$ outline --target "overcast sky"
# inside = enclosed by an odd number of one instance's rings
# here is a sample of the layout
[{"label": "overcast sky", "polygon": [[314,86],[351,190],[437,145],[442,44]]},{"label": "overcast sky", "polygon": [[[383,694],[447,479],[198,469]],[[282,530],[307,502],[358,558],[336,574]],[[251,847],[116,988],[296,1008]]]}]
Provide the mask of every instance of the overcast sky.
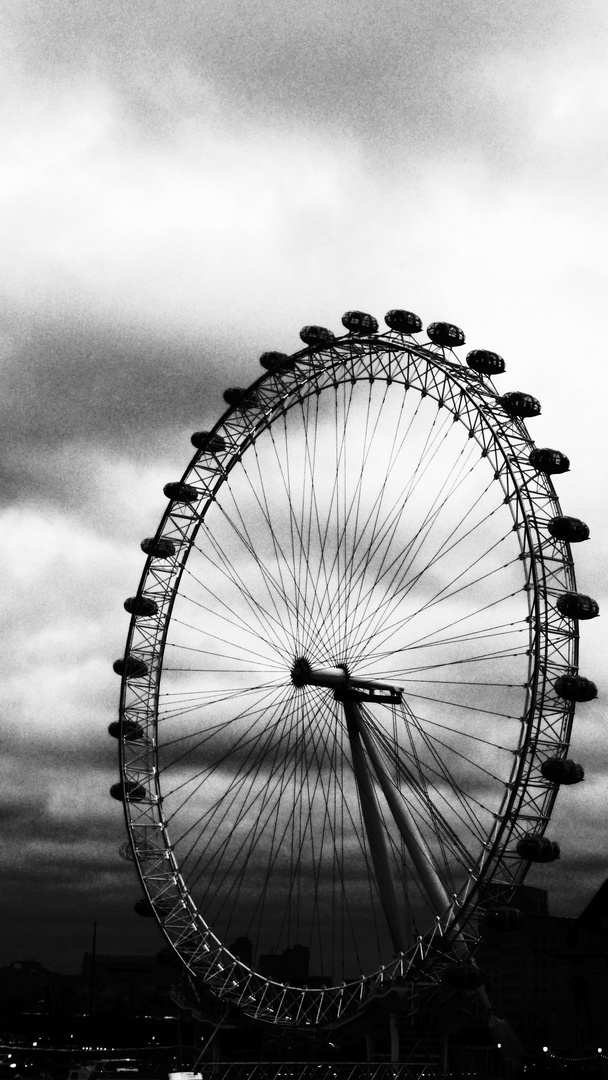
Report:
[{"label": "overcast sky", "polygon": [[[2,131],[2,235],[1,414],[4,570],[2,803],[5,893],[0,963],[33,956],[56,968],[75,971],[97,920],[99,951],[157,951],[159,932],[132,912],[139,891],[132,867],[116,856],[123,837],[122,810],[107,794],[116,772],[116,745],[105,733],[116,713],[119,682],[110,665],[123,649],[128,622],[121,600],[134,592],[144,562],[138,541],[153,532],[165,504],[161,485],[180,476],[190,455],[189,433],[214,421],[223,409],[222,388],[257,379],[263,349],[297,350],[300,326],[313,321],[339,331],[342,312],[356,307],[381,317],[393,306],[462,325],[470,348],[494,348],[508,361],[502,387],[529,391],[541,399],[543,415],[529,424],[537,444],[557,447],[571,456],[572,472],[557,480],[564,511],[588,521],[592,540],[576,549],[579,588],[608,608],[604,568],[608,562],[606,272],[608,161],[608,14],[604,0],[513,0],[509,5],[477,0],[309,0],[129,0],[2,0],[0,7]],[[562,861],[528,880],[549,887],[553,913],[576,915],[607,876],[608,747],[602,686],[608,631],[607,618],[583,626],[581,672],[600,684],[600,699],[578,710],[572,755],[587,767],[587,782],[562,793],[548,835],[562,843]]]}]

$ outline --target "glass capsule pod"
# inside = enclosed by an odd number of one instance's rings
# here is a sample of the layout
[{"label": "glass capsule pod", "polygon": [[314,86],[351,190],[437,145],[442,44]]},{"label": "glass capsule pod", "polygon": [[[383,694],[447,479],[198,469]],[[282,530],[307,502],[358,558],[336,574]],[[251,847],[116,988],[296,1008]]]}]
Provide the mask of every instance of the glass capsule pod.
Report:
[{"label": "glass capsule pod", "polygon": [[154,909],[148,898],[142,898],[135,902],[133,909],[139,916],[147,918],[154,918]]},{"label": "glass capsule pod", "polygon": [[165,946],[156,954],[156,958],[159,964],[169,967],[177,968],[181,968],[181,962],[173,948]]},{"label": "glass capsule pod", "polygon": [[374,334],[378,332],[378,321],[370,314],[358,311],[347,311],[342,317],[341,321],[343,325],[350,333],[357,334]]},{"label": "glass capsule pod", "polygon": [[191,503],[198,499],[199,493],[197,489],[193,486],[184,482],[177,481],[167,483],[163,488],[164,495],[169,499],[176,502]]},{"label": "glass capsule pod", "polygon": [[146,677],[148,674],[148,666],[144,661],[130,655],[125,657],[115,660],[112,666],[115,673],[128,679],[134,679]]},{"label": "glass capsule pod", "polygon": [[152,557],[165,559],[169,558],[175,554],[175,545],[171,539],[164,537],[159,538],[146,538],[141,543],[141,549],[148,555]]},{"label": "glass capsule pod", "polygon": [[587,540],[590,534],[588,526],[581,520],[573,517],[565,516],[558,516],[551,519],[547,525],[549,533],[556,539],[572,543],[581,542]]},{"label": "glass capsule pod", "polygon": [[154,907],[151,902],[146,896],[137,901],[133,906],[134,911],[141,917],[150,918],[155,917],[155,910],[161,917],[165,917],[170,914],[171,908],[167,905],[162,905],[156,904]]},{"label": "glass capsule pod", "polygon": [[229,387],[223,393],[223,399],[228,405],[239,408],[244,411],[254,408],[258,403],[257,395],[248,388],[234,387]]},{"label": "glass capsule pod", "polygon": [[280,368],[286,365],[290,361],[290,357],[285,353],[274,351],[269,351],[261,354],[259,361],[261,366],[266,370],[272,371]]},{"label": "glass capsule pod", "polygon": [[559,785],[571,785],[581,782],[584,778],[584,767],[571,759],[555,757],[545,760],[541,765],[540,771],[543,777],[550,782]]},{"label": "glass capsule pod", "polygon": [[466,357],[466,362],[468,366],[479,374],[491,376],[504,373],[506,367],[504,359],[498,354],[491,351],[478,349],[470,351]]},{"label": "glass capsule pod", "polygon": [[527,861],[542,863],[548,863],[559,859],[560,855],[560,848],[558,843],[550,840],[544,836],[533,834],[524,835],[517,843],[516,848],[519,857]]},{"label": "glass capsule pod", "polygon": [[453,324],[445,322],[433,322],[427,328],[427,333],[429,338],[433,343],[441,346],[453,348],[465,344],[465,335],[463,330]]},{"label": "glass capsule pod", "polygon": [[[123,718],[122,730],[123,738],[127,741],[136,741],[143,738],[144,730],[140,724],[136,721],[128,718]],[[114,738],[118,739],[121,734],[121,728],[120,721],[112,721],[108,727],[108,733]]]},{"label": "glass capsule pod", "polygon": [[579,675],[568,675],[558,677],[553,684],[556,694],[563,699],[572,702],[584,702],[592,700],[596,698],[598,693],[596,684],[584,677]]},{"label": "glass capsule pod", "polygon": [[134,802],[142,802],[148,800],[148,793],[144,787],[135,781],[121,781],[111,786],[110,793],[111,797],[118,801],[125,801],[125,799]]},{"label": "glass capsule pod", "polygon": [[556,609],[564,616],[581,620],[587,620],[599,616],[599,605],[595,600],[588,596],[574,592],[569,592],[559,596],[556,602]]},{"label": "glass capsule pod", "polygon": [[327,328],[315,325],[306,325],[300,331],[300,339],[310,346],[321,346],[329,343],[334,340],[334,333]]},{"label": "glass capsule pod", "polygon": [[570,466],[570,462],[567,456],[557,450],[549,448],[536,448],[530,454],[528,459],[530,463],[538,472],[542,472],[548,475],[559,474],[569,471]]},{"label": "glass capsule pod", "polygon": [[390,309],[385,316],[385,321],[389,328],[397,332],[411,335],[419,333],[422,329],[422,320],[418,315],[412,312],[401,309]]},{"label": "glass capsule pod", "polygon": [[191,443],[196,449],[213,453],[217,453],[226,450],[226,442],[222,436],[206,431],[197,431],[192,434],[191,439]]},{"label": "glass capsule pod", "polygon": [[541,411],[540,402],[531,395],[518,391],[514,391],[497,398],[498,402],[509,416],[521,418],[528,418],[540,415]]},{"label": "glass capsule pod", "polygon": [[150,617],[158,614],[158,606],[156,602],[150,598],[142,596],[130,597],[125,600],[123,605],[126,611],[131,614],[140,617]]}]

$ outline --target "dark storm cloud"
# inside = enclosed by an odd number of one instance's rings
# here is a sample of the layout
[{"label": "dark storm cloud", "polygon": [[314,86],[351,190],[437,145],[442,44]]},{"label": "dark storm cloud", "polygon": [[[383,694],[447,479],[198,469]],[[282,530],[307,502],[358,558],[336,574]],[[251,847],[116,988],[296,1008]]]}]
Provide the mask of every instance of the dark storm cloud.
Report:
[{"label": "dark storm cloud", "polygon": [[173,426],[177,421],[195,423],[204,411],[216,410],[221,404],[222,377],[217,371],[238,364],[225,343],[201,342],[167,328],[164,332],[140,326],[122,327],[114,320],[90,317],[83,319],[66,318],[45,322],[33,316],[6,369],[8,401],[4,407],[3,426],[8,441],[26,437],[30,445],[47,447],[77,438],[106,438],[122,445],[153,431]]},{"label": "dark storm cloud", "polygon": [[[16,803],[5,804],[6,789],[0,797],[0,806],[12,806],[17,814],[28,813],[36,807],[40,807],[40,799],[46,791],[47,803],[60,780],[71,777],[73,793],[79,792],[83,799],[86,815],[86,791],[101,787],[107,790],[116,777],[118,765],[116,740],[110,737],[103,726],[96,725],[88,729],[85,723],[80,739],[75,738],[74,729],[57,740],[58,728],[51,722],[45,726],[37,724],[30,734],[35,734],[36,738],[18,739],[9,731],[3,742],[5,767],[10,768],[12,755],[16,765],[22,757],[25,745],[27,749],[32,770],[30,777],[29,789],[25,794],[20,792]],[[60,813],[61,805],[55,805],[53,813]]]},{"label": "dark storm cloud", "polygon": [[581,913],[600,887],[608,878],[608,863],[602,852],[595,851],[586,853],[579,851],[573,845],[573,850],[562,850],[562,857],[551,868],[533,867],[526,880],[526,884],[546,889],[548,893],[550,915],[577,918]]},{"label": "dark storm cloud", "polygon": [[[74,728],[68,726],[68,735],[57,726],[49,730],[40,725],[32,725],[27,739],[19,741],[13,737],[5,740],[3,749],[0,812],[3,820],[10,821],[12,835],[21,837],[31,843],[44,842],[55,838],[57,822],[73,838],[78,837],[78,828],[85,831],[89,839],[107,837],[107,830],[117,823],[120,830],[120,804],[110,797],[110,786],[119,778],[117,744],[101,726],[88,727],[84,722],[78,743],[74,738]],[[29,831],[34,821],[37,828]]]},{"label": "dark storm cloud", "polygon": [[[75,969],[98,919],[100,951],[154,951],[163,943],[154,927],[131,911],[140,892],[133,866],[117,858],[125,834],[121,807],[108,796],[117,774],[116,745],[105,732],[117,712],[118,682],[110,663],[124,648],[127,620],[119,601],[135,589],[144,560],[137,541],[154,530],[165,505],[161,484],[181,474],[191,450],[187,435],[220,417],[223,388],[256,379],[262,348],[298,349],[297,328],[308,320],[338,328],[344,307],[376,304],[412,306],[426,317],[478,320],[489,339],[473,343],[522,357],[560,428],[545,436],[548,446],[579,439],[576,497],[565,510],[584,516],[584,483],[596,502],[604,465],[600,352],[594,308],[601,309],[605,256],[600,217],[605,200],[600,74],[604,78],[605,5],[590,2],[581,10],[557,0],[491,5],[483,0],[320,4],[131,0],[45,0],[44,4],[5,5],[7,152],[8,209],[3,253],[7,300],[0,341],[5,381],[0,398],[0,450],[7,498],[17,504],[4,518],[11,547],[2,651],[8,669],[2,799],[7,838],[5,924],[15,929],[10,956],[60,957],[59,966]],[[591,729],[580,710],[580,758],[597,776],[559,799],[548,834],[562,842],[562,861],[529,879],[550,888],[555,912],[578,913],[590,889],[607,875],[604,849],[606,742],[602,717]],[[584,589],[603,588],[601,546],[594,532],[595,558]]]},{"label": "dark storm cloud", "polygon": [[[20,803],[11,792],[0,803],[0,822],[10,830],[13,839],[21,850],[27,850],[34,842],[38,853],[36,862],[42,861],[49,872],[57,863],[57,852],[60,847],[64,852],[74,849],[76,862],[95,866],[96,870],[107,869],[114,873],[122,869],[118,862],[116,853],[105,845],[117,840],[121,832],[121,823],[119,813],[107,797],[108,817],[101,816],[96,808],[87,815],[50,806],[50,798],[28,798],[26,802]],[[100,856],[78,851],[84,839],[91,850],[98,842],[105,846],[100,866]],[[117,768],[107,775],[107,790],[117,777]],[[7,867],[12,863],[10,858],[5,860]]]},{"label": "dark storm cloud", "polygon": [[[199,427],[222,412],[221,389],[246,373],[247,382],[256,376],[257,337],[246,357],[243,301],[261,279],[267,298],[276,290],[276,267],[283,261],[282,298],[320,275],[314,259],[321,252],[321,278],[336,279],[355,250],[344,248],[344,231],[352,231],[352,204],[338,232],[328,232],[349,187],[332,190],[333,172],[321,173],[322,209],[307,206],[316,160],[327,163],[321,143],[303,149],[292,173],[260,134],[261,126],[286,135],[296,113],[302,125],[366,148],[375,132],[383,143],[383,155],[373,157],[373,168],[384,168],[393,151],[429,166],[443,158],[442,176],[456,147],[467,157],[501,142],[506,172],[534,134],[523,113],[516,117],[494,93],[491,74],[509,55],[522,57],[526,78],[549,65],[572,31],[568,4],[518,2],[507,10],[476,3],[293,5],[199,4],[84,2],[75,7],[64,0],[49,0],[42,19],[36,7],[16,7],[5,17],[13,39],[14,84],[27,95],[53,88],[49,135],[32,103],[30,118],[40,156],[24,159],[25,184],[18,185],[9,235],[10,299],[3,317],[6,380],[1,417],[4,490],[9,498],[70,497],[66,461],[52,458],[56,446],[72,446],[75,459],[93,448],[100,458],[117,450],[136,458],[159,453],[176,430]],[[415,197],[407,184],[402,192],[383,192],[403,227]],[[243,341],[230,347],[218,324],[228,308],[232,341],[237,324]],[[405,235],[413,252],[426,240],[413,220]],[[251,174],[222,201],[227,184],[253,162]],[[218,291],[225,294],[234,293],[214,317]],[[362,161],[345,161],[345,171],[360,175]],[[378,191],[365,190],[363,217]],[[299,191],[297,180],[305,164],[309,170]],[[328,254],[332,244],[342,252],[341,260]]]},{"label": "dark storm cloud", "polygon": [[97,949],[101,953],[154,954],[163,946],[164,941],[153,920],[138,917],[132,906],[142,895],[133,865],[123,862],[116,856],[114,865],[105,865],[99,849],[91,853],[89,859],[76,862],[56,849],[42,858],[38,851],[28,852],[27,863],[16,868],[8,865],[4,874],[3,924],[10,927],[10,940],[5,936],[3,961],[32,958],[42,961],[48,968],[74,973],[79,970],[84,951],[91,951],[93,922],[97,922]]},{"label": "dark storm cloud", "polygon": [[[480,67],[488,57],[515,54],[546,57],[572,31],[577,15],[567,3],[521,0],[506,7],[460,0],[447,5],[440,0],[404,3],[397,1],[322,4],[320,0],[304,5],[277,0],[253,5],[234,0],[219,5],[142,0],[127,5],[111,0],[101,6],[89,0],[76,6],[64,0],[48,0],[44,12],[28,7],[13,10],[11,20],[22,50],[39,73],[55,79],[61,69],[68,75],[82,70],[117,87],[142,134],[169,137],[176,116],[184,124],[192,110],[214,110],[214,93],[246,115],[273,116],[276,121],[297,119],[338,125],[356,136],[387,141],[387,152],[406,135],[408,148],[433,143],[439,152],[460,145],[465,131],[469,140],[485,148],[494,143],[506,154],[514,132],[495,123],[496,104],[480,93]],[[586,19],[601,21],[601,13],[586,8]]]},{"label": "dark storm cloud", "polygon": [[109,797],[109,787],[117,778],[114,741],[106,765],[100,766],[98,746],[71,755],[58,739],[54,753],[40,744],[39,733],[32,733],[31,751],[16,758],[5,747],[0,818],[3,834],[11,839],[3,852],[3,924],[11,928],[10,939],[5,936],[5,961],[33,956],[54,969],[77,971],[84,950],[90,948],[92,921],[99,922],[98,946],[102,951],[155,952],[162,944],[159,934],[133,912],[133,904],[142,895],[133,863],[120,859],[119,848],[125,839],[121,805]]},{"label": "dark storm cloud", "polygon": [[[98,485],[97,468],[106,461],[129,458],[141,468],[172,458],[179,474],[193,451],[187,434],[213,424],[226,407],[220,392],[243,377],[242,368],[248,368],[247,382],[259,374],[254,360],[232,353],[226,343],[202,342],[195,337],[137,327],[122,327],[93,317],[83,320],[60,319],[46,322],[34,317],[14,346],[10,362],[4,363],[4,391],[0,405],[0,470],[3,502],[30,503],[41,500],[82,509],[95,501]],[[159,486],[159,507],[163,503]]]}]

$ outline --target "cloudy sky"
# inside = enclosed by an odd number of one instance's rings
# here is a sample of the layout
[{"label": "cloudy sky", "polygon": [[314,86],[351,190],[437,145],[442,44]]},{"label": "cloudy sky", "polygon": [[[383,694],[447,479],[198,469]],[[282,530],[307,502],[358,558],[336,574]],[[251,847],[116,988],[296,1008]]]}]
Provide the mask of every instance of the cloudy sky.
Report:
[{"label": "cloudy sky", "polygon": [[[110,664],[122,651],[128,622],[121,600],[134,592],[144,562],[138,541],[153,532],[165,504],[161,485],[180,475],[190,455],[189,433],[214,421],[223,409],[222,388],[256,379],[264,349],[297,350],[301,325],[312,321],[339,331],[342,311],[355,307],[377,315],[398,306],[463,326],[468,346],[495,349],[508,361],[504,389],[525,389],[541,399],[543,413],[530,427],[537,443],[566,451],[573,470],[557,484],[564,511],[588,521],[592,540],[576,549],[579,588],[608,607],[603,569],[608,560],[606,417],[606,191],[608,187],[608,16],[604,0],[515,0],[507,5],[474,0],[309,0],[177,0],[1,0],[2,102],[2,322],[0,326],[4,551],[2,833],[5,890],[0,963],[31,956],[62,970],[76,970],[97,921],[99,951],[157,951],[160,936],[131,910],[139,892],[132,868],[116,855],[123,838],[121,807],[107,796],[116,772],[115,745],[105,732],[116,712],[119,684]],[[587,782],[562,794],[548,834],[562,844],[562,861],[528,880],[549,886],[553,913],[576,915],[607,876],[608,748],[601,691],[608,622],[583,625],[581,672],[600,684],[600,699],[578,710],[572,756],[587,766]]]}]

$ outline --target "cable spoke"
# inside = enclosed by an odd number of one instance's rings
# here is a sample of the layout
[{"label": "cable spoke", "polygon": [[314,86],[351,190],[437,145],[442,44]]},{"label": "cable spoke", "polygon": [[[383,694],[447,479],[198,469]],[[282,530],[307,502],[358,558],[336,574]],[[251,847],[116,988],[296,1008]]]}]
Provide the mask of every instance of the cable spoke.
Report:
[{"label": "cable spoke", "polygon": [[537,553],[522,526],[532,501],[528,445],[519,424],[494,423],[495,396],[490,383],[455,363],[449,350],[415,345],[393,332],[309,347],[260,381],[216,426],[217,443],[197,456],[189,473],[201,489],[199,502],[163,519],[178,540],[175,564],[152,560],[148,588],[161,614],[134,619],[134,658],[152,656],[150,683],[135,675],[125,691],[131,725],[124,734],[125,776],[156,792],[154,803],[129,806],[130,819],[155,853],[161,829],[168,870],[139,865],[154,902],[182,890],[188,921],[179,931],[189,943],[195,926],[210,927],[211,954],[224,964],[223,994],[241,949],[252,954],[251,1001],[286,1018],[295,977],[311,987],[309,1001],[337,1000],[338,989],[313,997],[323,983],[357,987],[361,973],[379,972],[403,939],[408,957],[428,952],[433,936],[454,933],[449,904],[467,921],[473,887],[510,828],[522,756],[533,736],[522,722],[537,707],[535,635],[545,631],[538,613]]}]

